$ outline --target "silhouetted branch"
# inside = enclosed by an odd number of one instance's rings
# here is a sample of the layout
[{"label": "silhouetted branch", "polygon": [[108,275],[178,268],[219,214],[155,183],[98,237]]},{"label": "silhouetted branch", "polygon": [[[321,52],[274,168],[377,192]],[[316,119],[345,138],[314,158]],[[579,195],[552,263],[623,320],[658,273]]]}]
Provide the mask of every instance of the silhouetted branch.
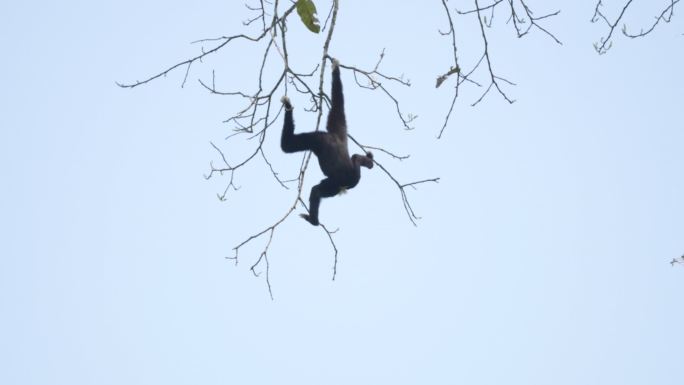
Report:
[{"label": "silhouetted branch", "polygon": [[392,157],[393,158],[401,161],[407,159],[411,156],[409,155],[397,155],[383,148],[371,146],[362,146],[363,150],[365,151],[370,149],[371,150],[375,150],[386,154]]},{"label": "silhouetted branch", "polygon": [[[417,188],[414,186],[421,184],[431,182],[437,183],[440,178],[433,178],[427,179],[406,183],[401,183],[379,162],[374,158],[373,160],[374,164],[378,166],[393,182],[399,190],[404,208],[410,220],[414,226],[418,224],[415,222],[421,218],[416,215],[406,193],[405,188],[408,187]],[[365,151],[366,148],[371,148],[371,147],[363,145],[352,136],[348,135],[349,138],[358,146]],[[380,149],[382,152],[389,153],[387,151]],[[400,158],[395,156],[394,156],[396,158]]]},{"label": "silhouetted branch", "polygon": [[[484,97],[491,89],[493,85],[499,93],[505,100],[511,104],[515,101],[510,99],[501,88],[497,80],[504,80],[511,85],[512,83],[494,74],[489,54],[488,41],[483,22],[480,12],[481,12],[479,7],[478,0],[475,0],[476,10],[480,26],[484,49],[484,55],[490,77],[490,84],[480,98],[471,105],[474,106],[481,102]],[[513,10],[512,17],[515,21],[516,16]]]},{"label": "silhouetted branch", "polygon": [[[131,83],[121,83],[117,82],[116,84],[123,88],[133,88],[150,82],[164,76],[178,68],[184,66],[188,66],[188,70],[193,63],[221,50],[234,40],[246,40],[254,42],[260,41],[269,34],[270,31],[280,22],[287,18],[291,12],[295,9],[295,5],[293,3],[280,19],[274,16],[274,18],[270,26],[264,28],[261,34],[252,37],[247,35],[241,34],[230,36],[226,36],[210,39],[206,39],[195,41],[195,43],[204,42],[214,42],[218,41],[222,42],[208,51],[202,49],[202,53],[194,57],[178,63],[155,75],[153,75],[141,81],[135,81]],[[275,7],[277,7],[278,0],[275,3]]]},{"label": "silhouetted branch", "polygon": [[[363,70],[353,66],[340,64],[341,68],[352,70],[353,72],[356,83],[362,88],[373,90],[380,89],[392,100],[396,108],[396,112],[406,130],[411,130],[415,127],[410,126],[410,124],[418,117],[410,113],[405,116],[402,112],[398,101],[388,90],[383,84],[382,80],[384,80],[397,83],[407,87],[411,87],[410,80],[404,80],[403,77],[396,77],[385,75],[378,70],[380,64],[385,54],[384,50],[380,53],[380,57],[373,70]],[[366,84],[360,82],[357,75],[363,76],[367,80]]]},{"label": "silhouetted branch", "polygon": [[438,138],[442,136],[452,114],[460,92],[459,87],[465,82],[479,87],[483,85],[471,78],[484,63],[488,80],[484,91],[471,105],[476,107],[493,88],[509,103],[514,102],[502,88],[500,83],[515,84],[494,72],[487,30],[493,27],[495,11],[501,8],[507,15],[507,23],[512,24],[516,37],[522,38],[528,35],[531,31],[536,29],[546,35],[558,44],[562,44],[560,40],[542,24],[543,21],[559,14],[561,11],[557,11],[536,16],[535,12],[529,7],[526,0],[495,0],[487,5],[480,5],[479,0],[473,0],[475,8],[463,11],[456,9],[456,15],[463,17],[473,16],[477,17],[480,28],[482,45],[482,54],[476,64],[466,71],[460,63],[457,46],[457,37],[454,26],[454,17],[448,6],[448,0],[442,0],[442,6],[446,15],[448,26],[446,32],[439,30],[440,35],[449,37],[454,62],[449,64],[449,68],[445,73],[438,76],[436,82],[436,87],[440,87],[454,74],[458,75],[454,87],[454,93],[442,126],[439,131]]},{"label": "silhouetted branch", "polygon": [[[594,43],[594,47],[599,54],[605,54],[612,46],[613,39],[613,34],[617,27],[624,18],[625,15],[632,4],[633,0],[626,1],[620,12],[615,20],[611,22],[602,9],[604,3],[600,0],[596,4],[594,13],[591,19],[592,23],[603,21],[608,28],[607,34],[600,38],[598,42]],[[650,26],[645,29],[642,28],[639,33],[634,33],[628,32],[628,28],[625,23],[622,27],[622,32],[626,37],[635,38],[643,37],[653,32],[654,30],[661,21],[669,23],[674,15],[674,7],[678,4],[680,0],[669,0],[664,8],[659,15],[655,17],[655,21]]]},{"label": "silhouetted branch", "polygon": [[628,8],[634,0],[628,0],[622,9],[619,15],[614,22],[611,23],[603,13],[601,10],[602,3],[603,2],[599,0],[596,5],[594,14],[591,19],[591,22],[594,23],[599,20],[603,20],[609,28],[608,34],[604,37],[600,38],[599,42],[594,43],[594,47],[599,54],[603,54],[607,52],[607,50],[611,48],[612,44],[611,38],[616,27],[623,17]]}]

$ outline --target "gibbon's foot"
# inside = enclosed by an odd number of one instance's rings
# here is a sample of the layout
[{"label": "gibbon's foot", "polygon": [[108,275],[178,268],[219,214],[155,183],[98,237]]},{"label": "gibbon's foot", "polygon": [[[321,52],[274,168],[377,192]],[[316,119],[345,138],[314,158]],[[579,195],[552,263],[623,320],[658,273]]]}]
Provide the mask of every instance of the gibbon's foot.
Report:
[{"label": "gibbon's foot", "polygon": [[332,58],[332,68],[333,70],[339,67],[339,63],[340,64],[338,59],[334,58]]},{"label": "gibbon's foot", "polygon": [[287,112],[288,111],[292,111],[293,109],[292,105],[291,105],[289,97],[286,95],[285,95],[281,97],[281,102],[284,106]]},{"label": "gibbon's foot", "polygon": [[300,216],[308,222],[315,226],[318,226],[319,224],[318,220],[314,220],[307,214],[300,214]]}]

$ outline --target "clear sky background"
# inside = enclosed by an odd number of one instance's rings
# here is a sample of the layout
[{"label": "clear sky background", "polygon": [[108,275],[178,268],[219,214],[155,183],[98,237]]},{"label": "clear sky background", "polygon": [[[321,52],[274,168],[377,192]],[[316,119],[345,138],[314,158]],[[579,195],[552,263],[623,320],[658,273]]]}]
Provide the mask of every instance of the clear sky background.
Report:
[{"label": "clear sky background", "polygon": [[[539,33],[520,41],[501,18],[490,42],[495,71],[519,84],[507,91],[518,101],[510,106],[494,93],[473,109],[480,90],[464,91],[442,140],[435,139],[451,99],[451,82],[435,90],[434,81],[450,64],[450,43],[436,32],[447,25],[440,2],[342,2],[331,53],[345,63],[370,68],[385,47],[384,71],[410,77],[413,87],[396,91],[406,111],[419,115],[414,131],[405,133],[386,97],[354,87],[351,73],[343,72],[350,132],[363,142],[413,156],[403,163],[376,156],[404,181],[440,176],[440,184],[423,186],[409,195],[422,220],[414,228],[403,213],[399,192],[378,169],[364,170],[361,184],[346,195],[322,202],[321,221],[340,231],[334,236],[340,251],[337,281],[331,282],[332,254],[325,234],[293,215],[277,230],[270,249],[271,275],[275,301],[271,301],[263,278],[254,278],[248,269],[267,240],[260,239],[242,251],[242,263],[236,267],[227,259],[235,245],[282,216],[296,193],[280,188],[259,161],[238,174],[241,190],[219,203],[215,194],[225,188],[226,179],[203,181],[210,161],[217,158],[208,141],[221,142],[231,128],[221,122],[241,105],[235,100],[210,95],[195,82],[216,70],[218,84],[229,90],[253,84],[255,51],[239,45],[194,67],[185,88],[180,89],[184,70],[136,90],[120,90],[114,82],[139,80],[198,51],[192,40],[241,32],[248,14],[241,1],[136,1],[3,2],[0,6],[1,87],[0,153],[0,384],[683,384],[684,268],[667,263],[684,252],[684,136],[682,116],[684,24],[680,16],[643,40],[617,39],[608,55],[597,56],[592,45],[606,30],[590,23],[593,2],[534,2],[539,13],[562,8],[561,14],[546,24],[565,44],[561,47]],[[303,69],[311,69],[320,58],[320,43],[298,23],[290,24],[293,60]],[[296,177],[300,157],[278,152],[279,122],[265,144],[283,177]],[[472,66],[481,34],[472,21],[458,20],[463,66]],[[312,129],[314,117],[305,113],[306,98],[292,94],[299,131]],[[660,4],[633,14],[633,25],[647,24]],[[306,192],[322,175],[312,167],[306,181]],[[230,156],[252,145],[242,142]]]}]

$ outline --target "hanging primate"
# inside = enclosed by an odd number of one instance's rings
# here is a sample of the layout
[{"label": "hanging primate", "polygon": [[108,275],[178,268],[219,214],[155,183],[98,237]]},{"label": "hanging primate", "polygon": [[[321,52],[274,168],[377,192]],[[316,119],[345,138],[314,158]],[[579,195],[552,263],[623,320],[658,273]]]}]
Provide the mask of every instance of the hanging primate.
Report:
[{"label": "hanging primate", "polygon": [[342,191],[355,187],[360,179],[360,165],[369,169],[373,167],[373,155],[369,152],[364,155],[355,154],[350,158],[348,150],[347,131],[344,109],[344,102],[340,75],[339,62],[333,58],[332,74],[331,106],[326,126],[327,132],[314,132],[294,134],[293,108],[288,97],[284,96],[281,100],[285,108],[285,116],[281,140],[281,148],[286,153],[310,150],[317,156],[321,170],[326,177],[317,185],[312,188],[310,196],[309,214],[300,214],[303,218],[315,226],[319,225],[318,214],[321,198],[333,197]]}]

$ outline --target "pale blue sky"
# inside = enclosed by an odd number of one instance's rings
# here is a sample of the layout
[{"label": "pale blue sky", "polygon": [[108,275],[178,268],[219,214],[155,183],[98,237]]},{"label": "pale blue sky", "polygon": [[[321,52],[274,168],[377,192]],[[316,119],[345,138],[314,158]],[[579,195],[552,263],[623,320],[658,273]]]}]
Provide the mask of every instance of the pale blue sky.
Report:
[{"label": "pale blue sky", "polygon": [[[682,384],[684,268],[667,263],[684,251],[684,136],[682,118],[684,23],[678,18],[644,40],[617,39],[608,55],[597,56],[592,46],[604,29],[588,23],[594,5],[557,2],[563,13],[547,24],[565,44],[561,48],[539,34],[519,41],[501,22],[491,43],[495,70],[519,84],[508,92],[518,101],[510,106],[494,94],[474,109],[468,104],[478,98],[477,89],[464,92],[443,139],[435,139],[451,98],[449,86],[434,90],[434,78],[449,66],[449,43],[436,32],[446,26],[440,2],[342,2],[332,53],[345,63],[370,67],[385,47],[385,71],[410,77],[414,87],[396,92],[408,112],[419,115],[414,132],[404,133],[386,98],[354,87],[350,72],[343,72],[350,132],[362,141],[413,156],[402,164],[376,156],[402,180],[440,176],[440,184],[423,186],[409,196],[422,219],[414,228],[403,213],[398,191],[379,170],[365,170],[360,185],[346,195],[322,202],[321,221],[341,229],[335,238],[340,251],[337,281],[330,282],[332,256],[324,233],[293,216],[278,229],[270,249],[271,279],[276,300],[270,301],[264,282],[247,271],[265,240],[244,249],[239,267],[224,259],[235,245],[283,214],[294,194],[279,188],[258,161],[239,175],[241,190],[222,203],[215,198],[227,181],[202,179],[215,155],[208,141],[220,142],[230,128],[220,122],[239,107],[235,100],[208,95],[195,81],[216,71],[218,83],[232,89],[251,84],[253,52],[240,45],[193,68],[186,88],[180,89],[183,70],[135,91],[118,89],[113,82],[140,79],[199,50],[191,40],[239,32],[247,14],[242,2],[126,1],[6,2],[0,5],[1,78],[0,165],[4,180],[0,195],[0,384]],[[312,68],[320,53],[315,38],[293,23],[291,55],[300,68]],[[265,145],[283,176],[296,176],[300,157],[279,154],[278,123]],[[466,22],[459,24],[463,65],[472,64],[480,33]],[[293,94],[298,130],[309,130],[314,118],[303,111],[306,99]],[[313,168],[307,179],[306,190],[322,176]],[[555,10],[546,2],[537,2],[539,12]]]}]

